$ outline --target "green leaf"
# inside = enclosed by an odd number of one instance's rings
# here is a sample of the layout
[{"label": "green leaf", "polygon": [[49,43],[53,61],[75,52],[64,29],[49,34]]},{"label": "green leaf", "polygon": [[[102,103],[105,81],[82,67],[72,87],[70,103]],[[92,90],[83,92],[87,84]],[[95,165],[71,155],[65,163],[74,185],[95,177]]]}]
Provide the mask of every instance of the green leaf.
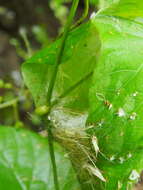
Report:
[{"label": "green leaf", "polygon": [[95,187],[98,189],[115,190],[119,189],[124,190],[130,189],[133,184],[137,182],[140,173],[143,167],[143,120],[143,108],[142,104],[143,100],[143,54],[143,24],[136,21],[139,16],[143,18],[142,6],[143,6],[142,1],[134,0],[121,0],[109,8],[98,13],[97,14],[93,21],[97,28],[99,33],[102,46],[99,60],[96,65],[91,89],[90,90],[90,114],[88,120],[88,125],[92,124],[94,127],[88,131],[92,136],[95,135],[98,140],[100,150],[103,155],[99,154],[96,162],[97,166],[102,172],[107,181],[106,183],[100,183]]},{"label": "green leaf", "polygon": [[89,2],[93,5],[97,5],[98,1],[99,0],[90,0]]},{"label": "green leaf", "polygon": [[[53,178],[52,173],[52,168],[48,149],[48,145],[47,140],[37,135],[32,132],[25,130],[17,130],[13,128],[0,126],[0,181],[1,181],[0,185],[0,189],[23,190],[54,190]],[[63,150],[56,144],[55,147],[56,160],[57,164],[59,177],[60,187],[61,190],[75,190],[79,189],[78,183],[75,175],[70,163],[64,154]]]},{"label": "green leaf", "polygon": [[[54,99],[56,98],[67,90],[81,79],[82,79],[88,74],[92,72],[96,63],[96,59],[98,54],[98,50],[100,46],[98,38],[98,34],[95,27],[93,23],[89,21],[89,22],[72,31],[71,32],[66,42],[63,59],[59,69],[55,88],[54,89]],[[43,106],[47,101],[47,90],[49,82],[55,61],[58,48],[61,40],[59,38],[54,44],[47,48],[42,50],[26,62],[22,67],[22,71],[24,78],[26,84],[30,90],[34,98],[35,103],[37,107]],[[77,89],[69,93],[65,99],[60,103],[58,111],[54,109],[52,111],[52,120],[60,127],[56,127],[56,130],[60,130],[59,131],[61,138],[64,138],[64,131],[71,130],[65,134],[72,134],[72,133],[77,135],[76,128],[83,126],[83,122],[85,125],[85,119],[88,115],[81,115],[85,110],[87,113],[88,103],[88,95],[90,83],[91,82],[90,78],[83,83],[79,85]],[[77,156],[77,150],[76,146],[72,152],[72,157],[74,161],[77,160],[73,156]],[[64,143],[67,145],[64,145],[70,152],[68,143]],[[77,164],[78,163],[74,163],[76,169],[79,175]],[[92,187],[88,183],[84,184],[86,190],[87,190],[86,185]],[[67,135],[64,139],[69,138]],[[62,129],[66,127],[66,130]],[[87,180],[88,182],[88,178],[83,181]]]},{"label": "green leaf", "polygon": [[109,16],[115,16],[131,19],[135,19],[137,21],[142,22],[142,20],[143,19],[139,18],[143,16],[142,8],[143,10],[143,1],[137,0],[108,0],[108,4],[107,9],[103,9],[103,11],[101,11],[101,14],[105,14]]},{"label": "green leaf", "polygon": [[[130,189],[137,180],[143,167],[143,161],[142,156],[143,152],[143,132],[142,125],[143,119],[142,115],[143,111],[142,104],[143,99],[142,96],[143,72],[142,68],[143,58],[142,54],[143,50],[143,27],[142,23],[143,13],[142,11],[143,5],[142,1],[136,0],[121,0],[108,3],[108,8],[101,10],[86,24],[71,32],[66,44],[63,60],[58,74],[57,83],[55,88],[54,97],[56,97],[66,90],[78,80],[94,69],[95,64],[97,62],[92,82],[92,86],[88,80],[82,87],[70,94],[64,101],[64,106],[72,107],[72,111],[82,110],[87,111],[88,105],[88,90],[90,86],[90,112],[87,124],[92,125],[88,131],[91,136],[96,136],[98,140],[100,150],[96,162],[97,166],[106,180],[106,183],[98,179],[95,180],[94,188],[100,190],[125,190]],[[46,96],[49,78],[52,71],[52,67],[55,61],[57,49],[59,48],[60,39],[51,46],[45,49],[26,62],[23,66],[23,75],[26,83],[33,95],[37,106],[42,105],[46,103]],[[100,56],[98,62],[96,60],[100,46],[101,42]],[[66,126],[69,120],[63,117],[62,122],[66,121]]]},{"label": "green leaf", "polygon": [[99,8],[102,9],[109,6],[117,0],[99,0],[98,5],[99,3]]},{"label": "green leaf", "polygon": [[[55,84],[54,98],[58,96],[64,92],[82,78],[93,70],[94,66],[96,62],[97,52],[100,46],[98,39],[98,35],[94,25],[90,22],[83,25],[70,33],[66,43],[63,59],[58,73],[56,85]],[[30,59],[23,65],[22,70],[24,78],[26,84],[29,88],[34,98],[36,106],[41,106],[47,103],[46,98],[48,85],[55,61],[58,48],[61,41],[59,38],[53,45],[42,50]],[[64,99],[64,106],[70,107],[79,110],[85,110],[88,106],[88,91],[90,83],[89,84],[90,79],[81,85],[77,90],[71,93],[67,100]]]}]

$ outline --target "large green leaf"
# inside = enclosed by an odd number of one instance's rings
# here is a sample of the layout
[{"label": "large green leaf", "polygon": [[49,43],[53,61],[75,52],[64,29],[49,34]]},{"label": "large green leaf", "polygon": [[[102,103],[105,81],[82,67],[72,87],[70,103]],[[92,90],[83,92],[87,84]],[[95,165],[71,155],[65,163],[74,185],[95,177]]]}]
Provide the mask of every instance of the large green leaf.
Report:
[{"label": "large green leaf", "polygon": [[[107,8],[99,11],[96,15],[92,15],[92,20],[71,32],[67,42],[62,63],[57,80],[55,91],[55,96],[59,95],[78,80],[94,69],[96,61],[97,62],[91,87],[90,92],[90,112],[87,123],[89,125],[91,124],[89,132],[91,136],[97,136],[101,153],[99,153],[96,163],[103,175],[106,179],[106,183],[98,179],[95,180],[95,188],[99,190],[118,190],[116,189],[127,190],[135,183],[143,166],[143,161],[142,156],[143,152],[143,132],[142,125],[143,119],[142,115],[143,111],[142,106],[142,86],[143,82],[142,78],[143,74],[142,66],[143,58],[142,54],[143,50],[143,27],[142,22],[143,10],[142,12],[143,4],[141,0],[117,0],[110,4],[110,0]],[[57,49],[59,47],[60,39],[50,47],[43,50],[26,62],[23,66],[23,75],[26,83],[33,95],[37,106],[42,105],[46,103],[46,96],[48,83],[52,70],[53,65],[55,61]],[[75,110],[87,110],[88,106],[88,91],[90,84],[88,80],[84,85],[65,99],[63,104]],[[100,57],[98,63],[96,59],[101,42]]]},{"label": "large green leaf", "polygon": [[97,184],[97,189],[115,190],[119,189],[124,190],[130,189],[131,184],[136,182],[143,167],[143,113],[143,109],[142,105],[143,99],[143,53],[143,24],[136,22],[136,16],[139,16],[143,18],[143,13],[142,8],[143,4],[142,1],[136,0],[122,0],[120,1],[104,11],[97,14],[93,21],[99,32],[102,46],[99,60],[95,68],[92,85],[90,92],[90,114],[88,120],[88,124],[92,123],[93,128],[89,130],[89,134],[97,136],[99,144],[100,150],[106,157],[106,159],[99,155],[97,159],[97,164],[108,182],[105,183],[99,183],[99,187]]},{"label": "large green leaf", "polygon": [[[52,168],[48,148],[47,140],[37,135],[32,132],[25,130],[17,130],[13,128],[5,127],[0,126],[0,189],[2,190],[6,189],[13,190],[54,190]],[[60,186],[60,190],[78,190],[79,188],[77,180],[73,170],[70,163],[67,158],[65,158],[63,150],[59,146],[55,145],[56,155],[56,159],[58,170]]]},{"label": "large green leaf", "polygon": [[[98,34],[95,27],[93,23],[89,21],[89,22],[70,32],[68,39],[67,38],[63,59],[59,69],[55,88],[54,89],[54,98],[58,96],[64,92],[70,87],[78,81],[83,78],[93,70],[95,65],[98,52],[100,48],[100,44],[98,38]],[[49,81],[55,62],[58,46],[59,48],[60,38],[53,45],[42,50],[26,62],[22,67],[22,71],[26,85],[28,86],[34,98],[36,106],[42,105],[46,103],[46,97]],[[66,131],[70,130],[66,135],[73,134],[77,136],[78,132],[75,129],[84,126],[87,115],[81,115],[85,110],[87,113],[88,103],[88,94],[90,83],[90,79],[87,80],[75,90],[69,94],[61,103],[58,110],[53,109],[52,116],[52,120],[60,127],[56,128],[59,132],[61,128],[60,137],[63,138],[70,138],[64,135]],[[68,143],[65,141],[64,145],[72,154],[72,161],[79,160],[73,157],[78,155],[76,145],[73,150],[69,150]],[[76,170],[79,171],[81,167],[75,163],[72,164],[76,166]],[[86,184],[87,179],[84,178],[84,185],[86,190],[87,190],[86,186],[88,182]],[[83,166],[80,161],[79,161],[82,169]],[[79,150],[81,151],[81,155],[83,155],[83,151]],[[91,190],[92,186],[88,185]],[[78,176],[81,175],[78,171]],[[55,135],[56,136],[57,132],[56,130]],[[74,140],[74,136],[72,139]]]},{"label": "large green leaf", "polygon": [[[71,32],[67,40],[63,58],[58,74],[54,93],[54,97],[58,96],[66,90],[71,86],[84,77],[84,76],[92,71],[96,62],[97,51],[100,45],[98,39],[98,35],[94,25],[90,22],[83,25],[77,29]],[[55,62],[57,50],[61,41],[62,40],[58,40],[51,46],[47,48],[42,50],[30,59],[23,65],[22,70],[25,82],[29,88],[34,98],[36,106],[42,105],[46,103],[46,95],[50,77],[52,72],[53,66]],[[64,105],[74,108],[78,110],[85,110],[88,105],[88,99],[89,79],[75,91],[71,93],[67,100],[65,100]]]}]

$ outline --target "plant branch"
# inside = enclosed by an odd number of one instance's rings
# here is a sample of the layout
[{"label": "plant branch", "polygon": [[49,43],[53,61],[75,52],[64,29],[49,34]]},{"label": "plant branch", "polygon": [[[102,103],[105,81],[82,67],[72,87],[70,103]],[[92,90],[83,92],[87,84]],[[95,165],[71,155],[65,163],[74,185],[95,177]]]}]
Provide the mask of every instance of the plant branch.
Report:
[{"label": "plant branch", "polygon": [[73,91],[80,85],[91,77],[93,73],[93,71],[91,72],[86,75],[81,79],[75,83],[75,84],[70,87],[64,92],[55,100],[51,103],[51,107],[55,106],[58,102],[59,103],[60,100],[64,98],[70,93]]},{"label": "plant branch", "polygon": [[45,125],[47,126],[48,136],[49,149],[51,160],[53,172],[54,182],[55,186],[55,190],[59,190],[58,176],[57,171],[56,162],[54,150],[53,136],[51,126],[52,128],[50,120],[44,119]]},{"label": "plant branch", "polygon": [[[58,51],[57,55],[56,64],[55,62],[54,68],[51,79],[49,85],[47,96],[47,101],[49,108],[50,108],[51,104],[51,100],[53,91],[55,84],[58,71],[58,68],[62,61],[63,54],[67,37],[71,27],[72,23],[74,17],[78,6],[79,0],[73,0],[72,6],[70,12],[65,28],[62,39],[61,40],[61,44]],[[46,121],[45,122],[47,128],[48,134],[49,148],[51,160],[53,169],[53,173],[55,188],[55,190],[59,190],[59,184],[58,180],[57,169],[55,157],[54,148],[53,137],[51,127],[51,123],[49,119]],[[48,116],[50,113],[50,109],[49,110]],[[45,116],[45,120],[47,120],[46,117]]]},{"label": "plant branch", "polygon": [[88,15],[89,9],[89,0],[84,0],[84,7],[85,5],[84,11],[82,15],[78,21],[73,25],[71,29],[73,29],[79,25],[85,20]]},{"label": "plant branch", "polygon": [[20,30],[20,34],[23,39],[24,42],[27,50],[28,57],[31,57],[32,56],[32,52],[28,38],[26,33],[26,29],[25,28],[21,28]]},{"label": "plant branch", "polygon": [[79,0],[73,0],[72,6],[70,12],[65,28],[61,42],[61,45],[57,54],[56,64],[55,62],[55,64],[53,73],[51,79],[48,90],[47,97],[47,101],[49,106],[50,106],[51,100],[52,95],[56,79],[57,74],[58,72],[58,68],[62,61],[62,58],[65,45],[66,40],[68,36],[68,34],[70,30],[72,23],[74,17],[78,6]]}]

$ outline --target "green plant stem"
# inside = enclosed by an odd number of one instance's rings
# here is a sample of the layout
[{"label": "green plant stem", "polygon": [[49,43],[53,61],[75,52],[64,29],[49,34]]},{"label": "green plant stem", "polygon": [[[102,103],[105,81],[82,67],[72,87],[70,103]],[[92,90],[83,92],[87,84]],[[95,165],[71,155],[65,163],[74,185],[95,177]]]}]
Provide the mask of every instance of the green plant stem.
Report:
[{"label": "green plant stem", "polygon": [[47,100],[49,107],[51,103],[51,102],[52,92],[53,94],[53,89],[55,84],[56,78],[58,72],[58,68],[62,61],[62,58],[65,45],[66,40],[68,36],[68,34],[70,30],[72,23],[74,17],[78,6],[79,0],[73,0],[72,6],[70,12],[65,28],[62,39],[61,40],[61,47],[60,45],[59,50],[57,54],[57,57],[53,72],[49,86],[47,96]]},{"label": "green plant stem", "polygon": [[28,38],[25,30],[24,29],[21,33],[20,31],[21,37],[22,37],[26,47],[28,55],[28,57],[31,57],[32,56],[32,52]]},{"label": "green plant stem", "polygon": [[13,110],[14,114],[15,122],[18,122],[20,120],[19,115],[18,109],[18,105],[17,100],[13,105]]},{"label": "green plant stem", "polygon": [[70,87],[64,92],[55,100],[51,103],[51,107],[55,106],[58,102],[59,104],[59,101],[65,97],[70,93],[73,91],[80,85],[87,80],[92,76],[93,72],[91,72],[89,73],[83,77],[83,78],[78,81],[73,85]]},{"label": "green plant stem", "polygon": [[53,173],[54,180],[55,190],[59,190],[58,176],[57,171],[56,162],[54,150],[54,143],[53,139],[52,128],[50,120],[44,119],[45,124],[47,128],[48,133],[48,137],[49,149],[51,160],[52,165]]},{"label": "green plant stem", "polygon": [[[85,20],[88,15],[89,9],[89,0],[84,0],[84,6],[85,4],[84,9],[84,11],[82,15],[78,21],[74,24],[71,26],[70,31],[77,27],[79,25]],[[59,35],[59,39],[63,34],[63,33]]]},{"label": "green plant stem", "polygon": [[[57,58],[56,61],[52,75],[49,85],[47,96],[47,101],[49,108],[51,105],[51,100],[53,91],[55,84],[56,79],[58,71],[58,68],[62,61],[62,58],[65,45],[66,40],[68,36],[68,34],[70,30],[72,23],[74,17],[78,6],[79,0],[73,0],[72,6],[70,12],[65,28],[63,36],[61,40],[61,45],[57,54]],[[47,123],[46,121],[46,125],[48,133],[49,148],[50,154],[53,170],[54,182],[55,186],[55,190],[59,190],[59,185],[57,172],[57,168],[55,158],[54,148],[53,137],[51,127],[51,123],[49,119]],[[49,111],[48,116],[50,113],[50,108]]]},{"label": "green plant stem", "polygon": [[32,55],[32,51],[30,45],[30,44],[26,35],[24,35],[23,38],[27,49],[28,57],[31,57]]},{"label": "green plant stem", "polygon": [[71,29],[73,29],[79,25],[85,20],[88,15],[89,9],[89,0],[84,0],[84,7],[85,5],[84,11],[80,19],[73,25]]},{"label": "green plant stem", "polygon": [[[58,179],[56,164],[54,151],[53,138],[53,137],[50,124],[50,120],[47,121],[46,119],[45,123],[47,127],[48,135],[49,149],[51,157],[52,166],[53,166],[54,179],[55,189],[58,190],[59,190]],[[80,85],[87,80],[92,76],[93,72],[90,72],[81,79],[78,81],[73,85],[69,88],[54,101],[51,103],[51,107],[57,104],[60,100],[66,96],[71,92],[74,90]]]}]

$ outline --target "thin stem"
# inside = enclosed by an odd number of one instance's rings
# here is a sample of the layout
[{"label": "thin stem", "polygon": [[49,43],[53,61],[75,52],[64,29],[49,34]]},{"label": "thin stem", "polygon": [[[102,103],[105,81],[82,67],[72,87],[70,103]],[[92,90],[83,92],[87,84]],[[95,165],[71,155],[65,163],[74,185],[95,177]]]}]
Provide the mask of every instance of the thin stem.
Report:
[{"label": "thin stem", "polygon": [[26,30],[23,28],[20,29],[20,34],[23,39],[24,42],[27,50],[28,56],[31,57],[32,56],[32,52],[29,41],[27,35]]},{"label": "thin stem", "polygon": [[28,56],[31,57],[32,55],[32,53],[29,41],[28,40],[27,35],[24,35],[23,38],[24,41],[27,49]]},{"label": "thin stem", "polygon": [[70,13],[65,27],[64,33],[62,38],[61,45],[57,54],[57,59],[55,64],[53,73],[51,79],[48,90],[47,99],[47,101],[50,107],[51,99],[52,95],[54,86],[55,85],[56,77],[58,72],[58,68],[62,60],[63,53],[65,45],[66,40],[68,36],[68,34],[70,30],[72,22],[76,12],[78,6],[79,0],[73,0],[73,1]]},{"label": "thin stem", "polygon": [[85,20],[88,15],[89,9],[89,0],[84,0],[84,11],[82,15],[78,21],[73,25],[71,29],[73,29],[79,25]]},{"label": "thin stem", "polygon": [[80,85],[87,80],[92,76],[93,72],[91,72],[89,73],[81,79],[75,83],[75,84],[70,87],[64,92],[55,100],[51,103],[51,107],[52,107],[58,103],[59,103],[59,101],[65,97],[70,93],[73,91]]},{"label": "thin stem", "polygon": [[[62,61],[63,52],[65,47],[65,43],[68,36],[68,34],[70,30],[72,22],[76,12],[76,10],[78,6],[79,0],[73,0],[72,6],[70,12],[64,32],[63,36],[61,40],[61,45],[57,54],[57,58],[56,61],[52,75],[49,85],[47,96],[47,100],[48,106],[51,106],[51,100],[53,91],[55,84],[56,79],[58,71],[58,68]],[[51,123],[49,119],[46,123],[48,134],[49,148],[51,160],[53,169],[53,173],[55,188],[55,190],[59,190],[59,184],[58,180],[57,169],[55,157],[54,148],[53,137],[51,127]],[[50,114],[50,111],[49,112]]]},{"label": "thin stem", "polygon": [[59,186],[58,179],[57,171],[56,162],[54,150],[53,136],[51,126],[52,128],[50,120],[45,120],[45,125],[47,126],[48,136],[49,149],[51,160],[52,165],[53,173],[54,180],[55,190],[59,190]]}]

